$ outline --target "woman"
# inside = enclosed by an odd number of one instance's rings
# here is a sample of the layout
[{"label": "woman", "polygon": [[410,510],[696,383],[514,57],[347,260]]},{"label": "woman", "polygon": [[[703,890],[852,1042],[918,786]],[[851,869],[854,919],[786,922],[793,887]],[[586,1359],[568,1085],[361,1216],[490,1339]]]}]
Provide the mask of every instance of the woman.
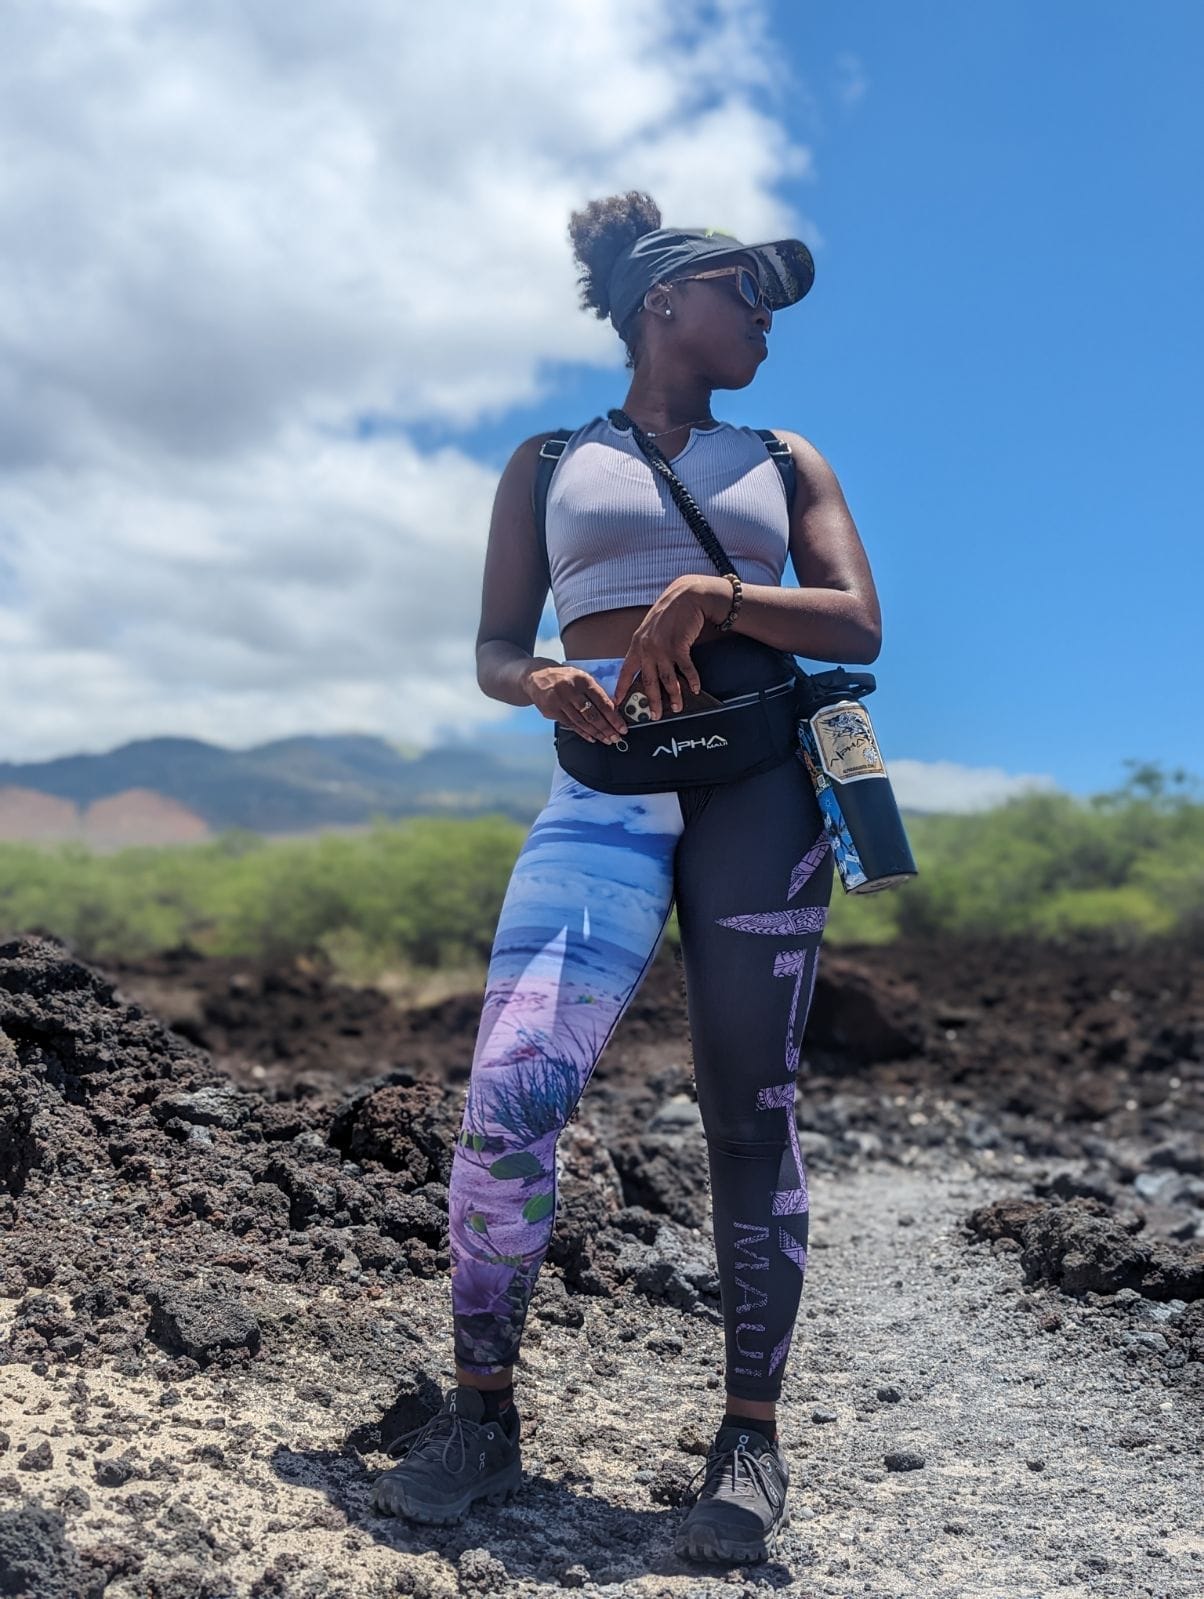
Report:
[{"label": "woman", "polygon": [[[555,1220],[555,1145],[612,1033],[652,961],[673,902],[678,911],[699,1104],[708,1148],[727,1358],[726,1400],[700,1493],[676,1537],[681,1555],[732,1561],[763,1559],[784,1519],[788,1469],[776,1443],[775,1413],[806,1267],[808,1193],[794,1116],[795,1075],[832,881],[832,864],[809,779],[791,754],[767,770],[712,786],[634,794],[596,791],[557,769],[549,799],[519,855],[500,916],[460,1138],[455,1151],[449,1203],[457,1387],[374,1490],[377,1508],[424,1522],[458,1521],[476,1499],[505,1499],[519,1484],[519,1421],[511,1382],[525,1316]],[[810,254],[798,240],[752,247],[714,231],[667,229],[648,196],[632,193],[591,203],[570,222],[585,306],[613,321],[634,368],[623,414],[667,456],[733,559],[739,582],[718,573],[618,412],[574,432],[554,469],[546,506],[546,554],[532,499],[543,434],[518,447],[498,486],[485,566],[477,677],[491,698],[537,709],[590,744],[616,745],[629,728],[620,710],[637,679],[655,720],[683,711],[686,693],[731,697],[782,682],[787,654],[866,664],[881,644],[878,602],[860,539],[832,469],[804,438],[785,431],[797,482],[789,507],[782,476],[759,434],[712,418],[713,390],[746,388],[767,356],[773,312],[802,298],[814,277]],[[566,661],[532,655],[549,575]],[[780,586],[788,552],[801,587]]]}]

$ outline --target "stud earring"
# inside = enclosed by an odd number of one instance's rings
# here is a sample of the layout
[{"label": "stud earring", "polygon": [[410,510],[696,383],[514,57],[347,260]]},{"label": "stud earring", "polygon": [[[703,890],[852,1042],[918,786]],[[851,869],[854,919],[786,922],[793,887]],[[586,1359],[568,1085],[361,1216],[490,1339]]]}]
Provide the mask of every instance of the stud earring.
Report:
[{"label": "stud earring", "polygon": [[667,318],[671,317],[672,313],[670,309],[666,309],[664,313],[665,317]]}]

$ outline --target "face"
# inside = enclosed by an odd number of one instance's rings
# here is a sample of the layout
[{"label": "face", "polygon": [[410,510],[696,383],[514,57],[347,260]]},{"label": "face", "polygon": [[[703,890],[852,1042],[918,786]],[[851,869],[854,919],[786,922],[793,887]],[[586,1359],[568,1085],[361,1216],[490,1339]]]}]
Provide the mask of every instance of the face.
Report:
[{"label": "face", "polygon": [[[772,325],[772,313],[763,303],[751,308],[739,293],[735,275],[693,280],[687,272],[681,280],[673,280],[650,296],[649,321],[663,330],[662,355],[685,362],[696,376],[715,389],[739,389],[749,385],[768,353],[767,336]],[[697,270],[702,271],[745,264],[757,277],[757,264],[753,257],[739,256],[711,263],[701,262]],[[661,322],[667,309],[671,316]]]}]

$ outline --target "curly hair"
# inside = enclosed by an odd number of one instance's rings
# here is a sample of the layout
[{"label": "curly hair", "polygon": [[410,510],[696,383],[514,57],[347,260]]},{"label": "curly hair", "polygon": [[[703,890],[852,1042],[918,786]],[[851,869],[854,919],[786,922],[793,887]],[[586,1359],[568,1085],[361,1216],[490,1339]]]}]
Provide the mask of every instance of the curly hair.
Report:
[{"label": "curly hair", "polygon": [[[579,270],[578,277],[581,305],[601,319],[610,316],[609,280],[619,254],[640,237],[663,226],[660,209],[650,196],[640,191],[630,191],[625,194],[590,201],[581,210],[571,213],[569,235]],[[623,337],[628,349],[628,365],[634,365],[636,349],[634,337],[630,332]]]}]

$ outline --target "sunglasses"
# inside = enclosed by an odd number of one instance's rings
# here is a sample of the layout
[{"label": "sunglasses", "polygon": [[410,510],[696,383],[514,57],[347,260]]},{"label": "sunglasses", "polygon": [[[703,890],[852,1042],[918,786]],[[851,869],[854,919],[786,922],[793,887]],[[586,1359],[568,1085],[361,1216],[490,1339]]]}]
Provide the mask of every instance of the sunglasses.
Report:
[{"label": "sunglasses", "polygon": [[767,304],[763,287],[755,272],[746,266],[738,265],[714,269],[696,274],[677,277],[671,280],[676,283],[728,277],[735,277],[734,287],[741,300],[754,310],[761,304]]}]

